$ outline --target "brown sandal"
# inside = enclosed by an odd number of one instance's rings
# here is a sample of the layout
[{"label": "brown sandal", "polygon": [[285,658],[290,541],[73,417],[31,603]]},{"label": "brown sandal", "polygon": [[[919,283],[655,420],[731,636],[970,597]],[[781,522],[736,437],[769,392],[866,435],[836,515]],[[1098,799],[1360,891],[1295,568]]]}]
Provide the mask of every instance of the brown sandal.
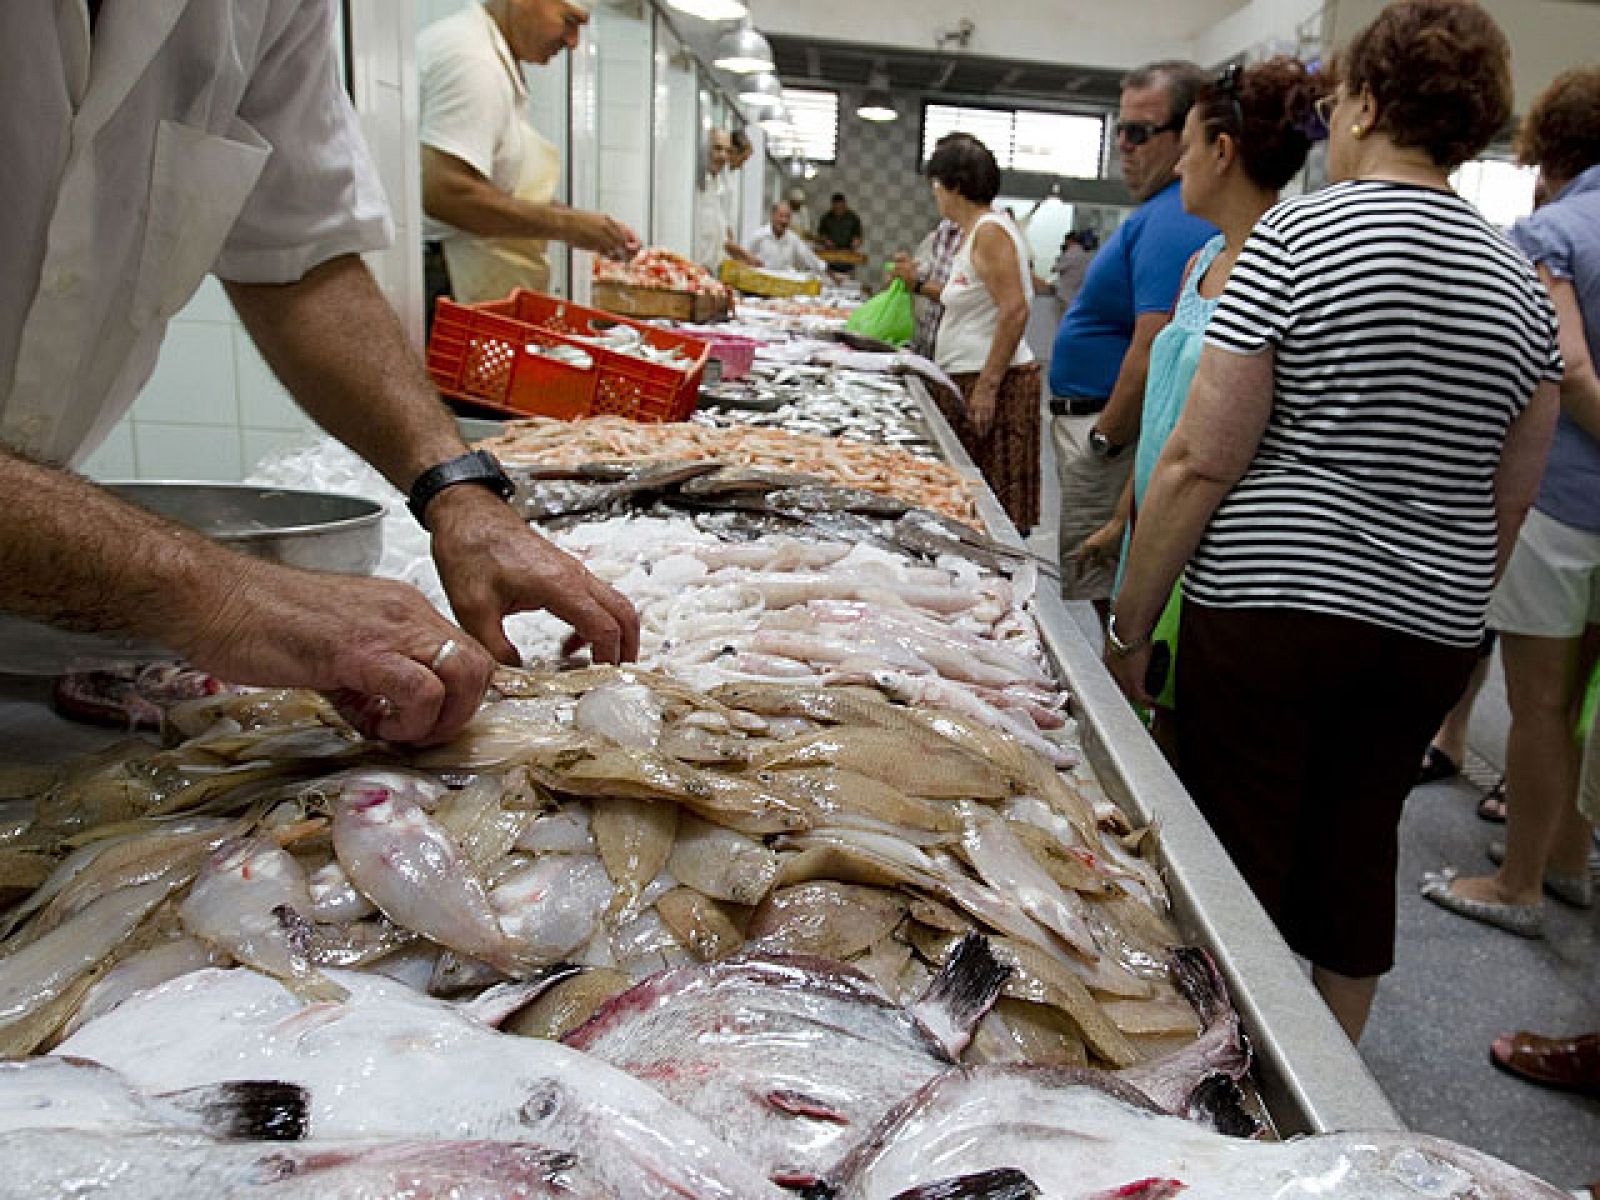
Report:
[{"label": "brown sandal", "polygon": [[1556,1089],[1600,1096],[1600,1032],[1566,1038],[1551,1038],[1524,1031],[1499,1037],[1490,1045],[1490,1062],[1499,1069],[1533,1083]]}]

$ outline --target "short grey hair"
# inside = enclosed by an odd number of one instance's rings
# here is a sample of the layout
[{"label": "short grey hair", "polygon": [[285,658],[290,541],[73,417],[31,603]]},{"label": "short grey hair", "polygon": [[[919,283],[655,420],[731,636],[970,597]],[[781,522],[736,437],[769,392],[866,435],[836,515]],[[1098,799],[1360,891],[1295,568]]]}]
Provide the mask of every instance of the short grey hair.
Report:
[{"label": "short grey hair", "polygon": [[1144,89],[1153,86],[1161,86],[1165,91],[1169,102],[1168,123],[1176,123],[1184,120],[1195,102],[1200,89],[1207,81],[1207,73],[1192,61],[1171,59],[1153,62],[1137,68],[1125,75],[1120,84],[1122,90]]}]

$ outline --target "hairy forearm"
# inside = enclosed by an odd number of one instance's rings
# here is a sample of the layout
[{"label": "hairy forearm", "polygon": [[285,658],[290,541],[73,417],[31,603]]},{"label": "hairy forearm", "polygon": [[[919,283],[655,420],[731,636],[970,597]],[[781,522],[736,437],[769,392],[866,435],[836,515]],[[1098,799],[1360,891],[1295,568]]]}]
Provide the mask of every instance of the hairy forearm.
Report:
[{"label": "hairy forearm", "polygon": [[361,259],[348,255],[322,264],[297,283],[284,285],[226,284],[231,300],[262,354],[302,408],[323,428],[367,459],[402,491],[425,469],[466,450],[453,422],[421,368],[392,309]]},{"label": "hairy forearm", "polygon": [[85,479],[0,452],[0,502],[6,513],[6,533],[0,540],[0,607],[73,630],[124,634],[173,644],[173,635],[195,619],[202,606],[201,597],[244,569],[244,560],[199,535],[125,503]]},{"label": "hairy forearm", "polygon": [[430,170],[425,161],[423,176],[423,207],[428,216],[470,234],[486,237],[520,237],[565,240],[570,232],[571,209],[559,204],[535,204],[501,191],[463,166],[459,171]]},{"label": "hairy forearm", "polygon": [[1134,336],[1124,357],[1110,397],[1096,424],[1097,428],[1117,445],[1130,445],[1137,439],[1141,421],[1143,401],[1148,374],[1151,347],[1155,336],[1165,324],[1165,320],[1153,325],[1142,318],[1136,327]]}]

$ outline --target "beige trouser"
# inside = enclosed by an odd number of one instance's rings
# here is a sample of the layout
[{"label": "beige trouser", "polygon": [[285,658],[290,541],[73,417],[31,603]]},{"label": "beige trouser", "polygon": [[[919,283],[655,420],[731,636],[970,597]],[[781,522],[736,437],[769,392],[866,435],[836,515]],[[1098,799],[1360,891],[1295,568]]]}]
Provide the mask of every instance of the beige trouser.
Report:
[{"label": "beige trouser", "polygon": [[1096,414],[1078,416],[1056,415],[1051,418],[1051,435],[1056,455],[1061,504],[1059,543],[1062,597],[1067,600],[1109,600],[1116,566],[1099,561],[1080,565],[1075,554],[1083,541],[1108,521],[1133,468],[1134,446],[1126,446],[1112,459],[1095,456],[1088,441],[1098,419]]}]

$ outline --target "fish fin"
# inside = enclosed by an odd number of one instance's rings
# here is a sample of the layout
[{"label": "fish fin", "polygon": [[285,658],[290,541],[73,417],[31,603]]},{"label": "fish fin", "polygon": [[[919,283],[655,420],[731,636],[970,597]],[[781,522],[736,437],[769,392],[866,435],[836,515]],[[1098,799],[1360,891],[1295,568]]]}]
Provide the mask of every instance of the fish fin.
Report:
[{"label": "fish fin", "polygon": [[1246,1097],[1238,1083],[1226,1073],[1216,1073],[1206,1077],[1191,1091],[1185,1102],[1183,1115],[1226,1135],[1243,1138],[1255,1138],[1263,1132],[1263,1125],[1245,1106]]},{"label": "fish fin", "polygon": [[1012,968],[997,959],[987,938],[972,931],[960,940],[922,997],[911,1007],[911,1011],[954,1060],[970,1039],[971,1032],[996,1000],[1003,985],[1012,973]]},{"label": "fish fin", "polygon": [[309,1004],[329,1003],[342,1004],[351,997],[347,989],[320,972],[312,970],[308,974],[282,980],[289,991],[299,999]]},{"label": "fish fin", "polygon": [[1015,1168],[1001,1168],[962,1176],[954,1177],[920,1185],[897,1194],[892,1200],[1036,1200],[1041,1194],[1038,1188],[1026,1174]]},{"label": "fish fin", "polygon": [[298,1141],[306,1137],[310,1123],[310,1093],[301,1086],[275,1081],[234,1081],[165,1093],[159,1099],[198,1118],[205,1132],[218,1139],[246,1141]]},{"label": "fish fin", "polygon": [[1169,965],[1174,983],[1199,1016],[1203,1026],[1208,1027],[1219,1017],[1232,1011],[1225,982],[1208,952],[1197,946],[1177,946],[1169,951]]},{"label": "fish fin", "polygon": [[774,1089],[764,1094],[763,1098],[768,1105],[789,1115],[807,1117],[842,1125],[852,1124],[850,1118],[823,1100],[792,1089]]}]

